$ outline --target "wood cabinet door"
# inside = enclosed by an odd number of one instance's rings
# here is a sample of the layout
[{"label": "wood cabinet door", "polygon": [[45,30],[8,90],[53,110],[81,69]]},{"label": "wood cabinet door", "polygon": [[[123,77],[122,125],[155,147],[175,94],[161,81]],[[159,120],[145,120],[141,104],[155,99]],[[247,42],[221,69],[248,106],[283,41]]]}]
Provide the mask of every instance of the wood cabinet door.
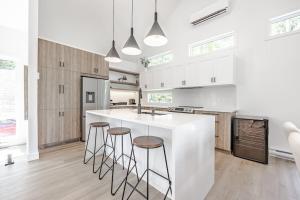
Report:
[{"label": "wood cabinet door", "polygon": [[80,72],[71,72],[71,76],[70,89],[71,90],[69,99],[67,100],[69,101],[71,105],[70,108],[73,109],[80,109],[80,97],[81,85]]},{"label": "wood cabinet door", "polygon": [[93,61],[93,54],[85,51],[80,50],[80,65],[81,73],[86,74],[93,74],[92,59]]},{"label": "wood cabinet door", "polygon": [[81,51],[71,47],[66,46],[62,46],[63,60],[63,67],[64,69],[73,71],[80,72],[80,59]]},{"label": "wood cabinet door", "polygon": [[60,135],[61,133],[60,128],[60,124],[59,109],[48,109],[50,110],[46,110],[46,119],[45,117],[46,123],[45,136],[44,136],[46,140],[46,144],[55,144],[60,141]]},{"label": "wood cabinet door", "polygon": [[73,114],[71,109],[65,109],[61,112],[63,112],[63,116],[61,116],[60,125],[60,141],[67,141],[73,139],[72,134],[72,114]]},{"label": "wood cabinet door", "polygon": [[59,78],[60,76],[59,71],[60,71],[59,69],[47,68],[46,71],[46,76],[47,74],[46,81],[46,93],[44,97],[41,97],[47,99],[46,109],[59,109],[60,105],[59,107],[60,100],[59,102],[60,94],[60,89],[59,84],[60,86]]},{"label": "wood cabinet door", "polygon": [[47,102],[48,97],[47,92],[47,68],[41,67],[40,69],[39,67],[39,72],[38,89],[38,108],[41,109],[46,109],[48,100]]},{"label": "wood cabinet door", "polygon": [[47,144],[47,114],[47,110],[45,109],[40,109],[39,107],[38,112],[38,140],[39,148],[43,148],[43,145]]},{"label": "wood cabinet door", "polygon": [[78,109],[74,109],[70,110],[72,111],[72,138],[75,139],[79,138],[81,137],[80,124],[80,118],[81,120],[80,113],[80,108],[76,108]]},{"label": "wood cabinet door", "polygon": [[39,67],[54,68],[59,68],[61,48],[61,45],[57,44],[56,43],[40,39],[38,41],[38,65]]},{"label": "wood cabinet door", "polygon": [[104,60],[104,56],[101,56],[101,63],[100,68],[99,72],[100,70],[100,75],[104,77],[107,77],[108,79],[109,75],[109,62],[108,62]]}]

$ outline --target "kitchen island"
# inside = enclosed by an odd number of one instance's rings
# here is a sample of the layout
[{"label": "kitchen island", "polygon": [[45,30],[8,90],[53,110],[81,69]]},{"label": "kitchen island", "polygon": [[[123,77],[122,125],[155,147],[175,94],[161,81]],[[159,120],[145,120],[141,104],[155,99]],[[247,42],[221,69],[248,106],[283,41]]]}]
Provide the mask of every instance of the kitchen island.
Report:
[{"label": "kitchen island", "polygon": [[[104,121],[109,122],[111,127],[121,126],[131,128],[133,138],[138,136],[149,135],[160,137],[164,140],[166,149],[172,185],[173,194],[169,197],[174,200],[197,200],[204,199],[214,182],[214,167],[215,157],[214,153],[215,139],[215,117],[207,115],[197,115],[174,113],[158,113],[161,115],[141,114],[137,114],[136,110],[125,109],[117,110],[95,110],[86,112],[86,128],[88,132],[90,122]],[[150,150],[150,168],[159,173],[166,175],[166,171],[162,148]],[[150,173],[150,184],[158,190],[165,194],[168,187],[168,182]],[[146,151],[143,149],[135,148],[135,152],[138,170],[140,172],[144,171],[146,167]],[[129,137],[124,137],[124,150],[129,156],[131,147]],[[119,139],[116,149],[117,155],[121,153],[121,145]],[[96,146],[101,146],[101,140]],[[124,166],[128,165],[127,159]],[[96,133],[92,130],[92,134]]]}]

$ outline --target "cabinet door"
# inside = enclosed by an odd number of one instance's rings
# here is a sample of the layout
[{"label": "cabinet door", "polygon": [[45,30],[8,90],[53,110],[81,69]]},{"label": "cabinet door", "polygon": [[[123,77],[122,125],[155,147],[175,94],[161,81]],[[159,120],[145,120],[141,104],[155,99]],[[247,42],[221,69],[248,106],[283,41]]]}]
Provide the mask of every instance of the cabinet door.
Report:
[{"label": "cabinet door", "polygon": [[148,70],[146,71],[142,71],[140,74],[140,86],[142,89],[143,90],[149,90],[153,88],[152,86],[153,82],[152,77],[152,71]]},{"label": "cabinet door", "polygon": [[220,58],[219,58],[214,61],[214,73],[215,81],[214,79],[215,84],[219,85],[234,84],[235,82],[235,76],[234,63],[234,59],[232,55],[224,57]]},{"label": "cabinet door", "polygon": [[69,99],[68,99],[71,105],[70,106],[71,109],[80,109],[80,94],[81,88],[80,73],[78,72],[71,72],[71,77],[70,90],[71,90]]},{"label": "cabinet door", "polygon": [[85,51],[80,51],[80,63],[81,73],[88,74],[93,74],[92,59],[93,61],[93,54]]},{"label": "cabinet door", "polygon": [[60,121],[59,110],[57,109],[48,109],[50,110],[46,110],[46,130],[45,132],[46,144],[52,144],[56,143],[60,141],[60,132],[61,134],[60,127]]},{"label": "cabinet door", "polygon": [[104,60],[104,56],[102,56],[100,69],[99,72],[100,70],[100,75],[104,77],[107,77],[108,79],[109,75],[109,62],[108,62]]},{"label": "cabinet door", "polygon": [[38,143],[40,148],[43,148],[43,145],[47,144],[47,110],[45,109],[40,109],[39,107],[38,112]]},{"label": "cabinet door", "polygon": [[61,49],[63,56],[63,67],[64,69],[79,72],[80,70],[80,55],[81,51],[71,47],[66,46],[62,46],[62,51]]},{"label": "cabinet door", "polygon": [[47,92],[47,68],[41,67],[40,69],[39,67],[39,72],[38,89],[38,108],[41,109],[46,109],[48,100],[47,102],[48,97]]},{"label": "cabinet door", "polygon": [[171,68],[171,72],[172,72],[170,76],[173,80],[172,79],[173,84],[172,82],[172,87],[175,88],[185,87],[186,85],[186,70],[185,66],[175,66]]},{"label": "cabinet door", "polygon": [[80,108],[76,109],[72,109],[71,112],[72,110],[72,139],[76,139],[81,137],[80,124]]},{"label": "cabinet door", "polygon": [[44,97],[42,98],[47,98],[46,110],[47,109],[59,109],[59,100],[60,94],[59,94],[61,90],[60,85],[59,77],[60,77],[59,71],[60,71],[59,69],[47,68],[46,73],[47,74],[46,81],[47,81],[46,86],[46,93]]},{"label": "cabinet door", "polygon": [[207,60],[205,61],[196,61],[189,64],[186,68],[186,85],[190,87],[196,87],[203,86],[207,86],[212,84],[212,80],[214,68],[213,67],[212,62],[211,60]]},{"label": "cabinet door", "polygon": [[63,113],[60,120],[60,141],[68,141],[72,139],[73,139],[72,132],[73,128],[72,127],[72,114],[73,114],[71,109],[65,109],[61,112]]},{"label": "cabinet door", "polygon": [[152,72],[153,81],[152,82],[152,89],[162,89],[163,87],[163,79],[165,71],[160,68],[155,68],[157,69],[153,69]]},{"label": "cabinet door", "polygon": [[60,66],[60,54],[61,52],[60,45],[55,43],[40,39],[38,41],[38,65],[39,67],[54,68],[59,68]]}]

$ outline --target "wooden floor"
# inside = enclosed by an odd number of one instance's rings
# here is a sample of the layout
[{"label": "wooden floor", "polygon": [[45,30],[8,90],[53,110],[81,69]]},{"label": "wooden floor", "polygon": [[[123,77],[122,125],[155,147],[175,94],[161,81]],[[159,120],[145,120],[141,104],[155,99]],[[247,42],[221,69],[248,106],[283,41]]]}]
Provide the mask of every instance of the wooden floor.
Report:
[{"label": "wooden floor", "polygon": [[[22,161],[18,162],[14,165],[8,167],[0,166],[0,199],[11,200],[34,200],[38,199],[45,200],[56,200],[60,199],[67,200],[75,200],[80,199],[89,200],[109,200],[120,199],[120,191],[114,198],[110,194],[110,177],[106,176],[103,181],[99,181],[97,175],[92,173],[92,169],[91,165],[82,165],[83,151],[83,146],[80,142],[55,151],[43,152],[40,160],[27,163]],[[206,199],[211,200],[285,200],[300,200],[300,174],[296,171],[295,163],[271,157],[269,165],[264,165],[241,159],[232,156],[221,152],[216,152],[216,179],[215,184]],[[162,195],[151,187],[151,199],[163,199]],[[143,198],[136,193],[132,199],[139,200]],[[121,180],[123,173],[118,173],[116,177]],[[133,184],[136,179],[131,176],[130,180]],[[145,186],[143,183],[141,190],[145,191]]]}]

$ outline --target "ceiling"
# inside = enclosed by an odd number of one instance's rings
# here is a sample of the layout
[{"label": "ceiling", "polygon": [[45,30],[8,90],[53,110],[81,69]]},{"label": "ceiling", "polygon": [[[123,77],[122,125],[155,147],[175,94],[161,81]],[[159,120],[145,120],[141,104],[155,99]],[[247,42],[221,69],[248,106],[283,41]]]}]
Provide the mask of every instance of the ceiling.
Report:
[{"label": "ceiling", "polygon": [[[112,38],[112,0],[39,0],[39,36],[45,38],[97,52],[104,54],[110,49]],[[130,26],[131,0],[115,0],[115,37],[117,48],[121,57],[126,60],[137,61],[141,56],[135,56],[135,57],[123,55],[120,50],[128,38],[129,36]],[[136,38],[142,50],[147,50],[148,47],[143,44],[143,39],[152,26],[154,15],[154,0],[134,0],[134,29]],[[159,21],[163,27],[171,14],[180,0],[158,0],[158,5]]]}]

